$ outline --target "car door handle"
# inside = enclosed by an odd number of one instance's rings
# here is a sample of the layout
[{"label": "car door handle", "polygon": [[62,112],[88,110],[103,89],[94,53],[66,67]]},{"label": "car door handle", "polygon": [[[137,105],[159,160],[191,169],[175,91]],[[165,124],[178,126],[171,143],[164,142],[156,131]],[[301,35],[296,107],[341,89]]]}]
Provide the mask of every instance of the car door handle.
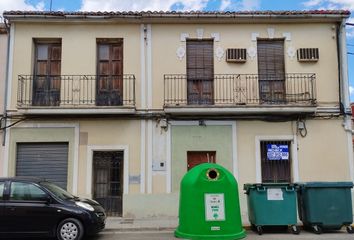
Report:
[{"label": "car door handle", "polygon": [[15,211],[16,208],[14,207],[6,207],[6,209],[11,211]]}]

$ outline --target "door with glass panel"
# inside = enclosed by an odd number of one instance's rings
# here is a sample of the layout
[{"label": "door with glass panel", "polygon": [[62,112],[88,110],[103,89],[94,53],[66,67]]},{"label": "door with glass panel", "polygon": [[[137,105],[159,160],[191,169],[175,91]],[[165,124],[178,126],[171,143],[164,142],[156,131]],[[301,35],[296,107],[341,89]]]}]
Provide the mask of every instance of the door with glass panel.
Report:
[{"label": "door with glass panel", "polygon": [[112,106],[123,105],[123,39],[101,39],[97,41],[97,52],[98,50],[97,59],[97,83],[96,106]]},{"label": "door with glass panel", "polygon": [[35,40],[35,59],[34,66],[33,85],[32,106],[56,106],[60,105],[60,98],[61,76],[60,78],[61,70],[61,40],[45,40],[39,41]]},{"label": "door with glass panel", "polygon": [[95,151],[93,154],[93,198],[103,206],[108,216],[122,216],[122,208],[123,186],[123,158],[124,154],[123,151]]},{"label": "door with glass panel", "polygon": [[257,43],[258,65],[259,96],[261,103],[282,103],[286,100],[285,83],[285,74],[284,51],[284,39],[276,40],[267,40],[258,40]]}]

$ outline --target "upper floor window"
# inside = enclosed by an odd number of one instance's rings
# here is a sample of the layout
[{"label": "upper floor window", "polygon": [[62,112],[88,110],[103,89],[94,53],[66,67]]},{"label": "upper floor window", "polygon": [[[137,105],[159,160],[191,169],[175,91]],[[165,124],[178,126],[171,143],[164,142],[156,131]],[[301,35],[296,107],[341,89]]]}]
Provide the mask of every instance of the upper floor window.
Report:
[{"label": "upper floor window", "polygon": [[38,106],[58,106],[60,102],[61,68],[61,39],[54,39],[48,40],[34,39],[35,49],[34,69],[33,84],[33,105]]},{"label": "upper floor window", "polygon": [[213,62],[213,40],[202,40],[188,39],[187,43],[187,100],[188,104],[197,104],[208,105],[213,104],[214,69]]},{"label": "upper floor window", "polygon": [[261,102],[273,103],[271,102],[279,103],[284,102],[286,98],[285,81],[285,74],[284,51],[284,39],[276,40],[270,40],[266,39],[264,40],[258,40],[257,43],[258,67],[259,86],[260,98]]},{"label": "upper floor window", "polygon": [[97,39],[97,84],[96,105],[101,106],[114,106],[123,104],[123,39]]}]

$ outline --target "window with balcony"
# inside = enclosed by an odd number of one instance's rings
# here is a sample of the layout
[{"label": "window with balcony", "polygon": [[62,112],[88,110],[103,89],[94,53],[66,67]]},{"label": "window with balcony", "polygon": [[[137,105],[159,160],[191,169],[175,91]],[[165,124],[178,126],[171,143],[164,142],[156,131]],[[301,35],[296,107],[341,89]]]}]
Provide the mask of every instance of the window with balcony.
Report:
[{"label": "window with balcony", "polygon": [[212,105],[214,100],[213,95],[214,78],[213,55],[213,40],[187,40],[187,103],[190,105]]},{"label": "window with balcony", "polygon": [[115,38],[113,39],[96,39],[97,48],[87,50],[97,52],[97,57],[93,59],[85,59],[86,62],[96,61],[96,73],[93,75],[89,74],[95,69],[87,69],[88,72],[81,72],[79,76],[74,65],[64,71],[70,73],[67,75],[61,75],[62,49],[61,39],[34,39],[33,74],[27,73],[18,75],[17,106],[22,109],[35,109],[35,111],[47,111],[47,109],[83,109],[88,110],[96,108],[96,106],[104,106],[101,108],[110,107],[118,110],[125,108],[133,109],[135,105],[135,78],[134,74],[123,74],[123,40]]},{"label": "window with balcony", "polygon": [[276,105],[281,105],[290,107],[295,106],[316,106],[316,73],[285,73],[284,43],[284,39],[258,39],[257,44],[257,58],[258,72],[244,73],[238,73],[240,66],[232,74],[220,73],[214,74],[213,57],[213,40],[202,40],[188,39],[187,42],[186,54],[187,68],[186,74],[164,74],[164,108],[178,108],[193,107],[200,105],[218,107],[216,106],[228,107],[232,107],[240,109],[245,105],[254,107]]},{"label": "window with balcony", "polygon": [[270,103],[285,103],[286,99],[285,80],[284,48],[284,40],[257,40],[258,65],[258,69],[259,95],[261,102]]},{"label": "window with balcony", "polygon": [[34,76],[33,77],[33,91],[32,102],[34,106],[58,106],[60,103],[60,91],[61,83],[60,79],[61,69],[61,39],[43,40],[39,40],[37,39],[34,41],[35,45]]},{"label": "window with balcony", "polygon": [[96,106],[114,106],[123,104],[123,39],[97,39],[97,83]]}]

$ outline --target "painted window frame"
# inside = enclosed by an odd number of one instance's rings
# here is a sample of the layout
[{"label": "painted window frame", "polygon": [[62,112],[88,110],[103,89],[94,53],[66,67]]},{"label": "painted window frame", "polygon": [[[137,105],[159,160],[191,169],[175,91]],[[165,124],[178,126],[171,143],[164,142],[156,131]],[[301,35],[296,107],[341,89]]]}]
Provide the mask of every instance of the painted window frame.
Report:
[{"label": "painted window frame", "polygon": [[255,137],[255,141],[256,159],[255,157],[256,165],[256,169],[255,167],[256,175],[256,183],[262,183],[261,157],[261,141],[290,141],[291,157],[292,161],[291,166],[291,172],[292,180],[293,182],[297,182],[300,180],[299,175],[298,157],[297,152],[297,136],[295,135],[260,135]]},{"label": "painted window frame", "polygon": [[123,151],[124,162],[123,173],[123,196],[127,194],[129,194],[129,146],[127,145],[87,145],[86,166],[86,195],[91,198],[92,198],[93,194],[92,188],[93,172],[93,155],[94,151]]}]

